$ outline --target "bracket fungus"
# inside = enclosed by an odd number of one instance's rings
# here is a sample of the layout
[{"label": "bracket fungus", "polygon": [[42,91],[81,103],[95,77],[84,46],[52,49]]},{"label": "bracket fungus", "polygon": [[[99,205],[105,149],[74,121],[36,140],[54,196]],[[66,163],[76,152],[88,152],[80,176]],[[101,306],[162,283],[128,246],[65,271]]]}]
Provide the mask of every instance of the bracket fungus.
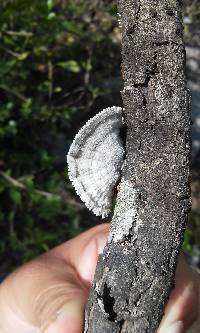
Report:
[{"label": "bracket fungus", "polygon": [[69,150],[67,157],[69,179],[70,179],[77,193],[88,208],[97,216],[102,215],[103,218],[107,217],[110,213],[112,208],[114,189],[120,177],[123,164],[124,151],[122,138],[120,136],[120,131],[123,124],[122,108],[113,106],[105,109],[89,120],[80,130],[76,136]]}]

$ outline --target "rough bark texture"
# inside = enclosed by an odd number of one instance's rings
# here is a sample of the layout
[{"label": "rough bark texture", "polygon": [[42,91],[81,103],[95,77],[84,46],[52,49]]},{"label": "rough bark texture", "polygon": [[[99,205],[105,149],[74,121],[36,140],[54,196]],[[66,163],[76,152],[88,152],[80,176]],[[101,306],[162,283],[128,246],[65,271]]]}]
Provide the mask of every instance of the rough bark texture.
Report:
[{"label": "rough bark texture", "polygon": [[184,231],[190,206],[189,166],[190,162],[190,97],[186,86],[184,70],[185,66],[185,51],[182,38],[183,28],[181,20],[181,5],[179,0],[119,0],[118,5],[121,16],[123,38],[122,45],[124,88],[122,95],[124,106],[124,114],[127,127],[126,148],[126,157],[108,242],[103,254],[100,256],[87,310],[85,333],[155,333],[161,320],[164,308],[174,283],[174,276],[178,254],[182,243]]}]

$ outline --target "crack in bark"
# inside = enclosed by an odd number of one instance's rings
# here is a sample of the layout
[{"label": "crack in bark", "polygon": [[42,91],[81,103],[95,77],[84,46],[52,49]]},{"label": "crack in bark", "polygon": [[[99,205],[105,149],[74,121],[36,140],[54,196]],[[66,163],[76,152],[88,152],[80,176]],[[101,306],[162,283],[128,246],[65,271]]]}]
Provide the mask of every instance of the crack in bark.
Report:
[{"label": "crack in bark", "polygon": [[181,43],[176,43],[172,41],[166,41],[168,40],[164,41],[155,41],[152,45],[158,46],[158,47],[162,46],[175,45],[179,46],[180,44]]},{"label": "crack in bark", "polygon": [[145,287],[147,288],[143,290],[142,293],[139,294],[137,298],[134,302],[135,307],[137,308],[139,304],[141,299],[142,299],[143,296],[144,298],[145,292],[146,294],[148,290],[151,289],[152,283],[147,287]]},{"label": "crack in bark", "polygon": [[104,284],[103,292],[103,296],[102,298],[104,306],[105,311],[108,315],[108,318],[109,320],[114,322],[115,321],[117,317],[117,313],[114,311],[115,299],[115,298],[111,296],[111,289],[112,288],[108,287],[107,283]]},{"label": "crack in bark", "polygon": [[[146,72],[146,76],[147,74],[145,81],[142,83],[133,83],[133,87],[136,88],[148,88],[149,84],[150,81],[152,77],[156,75],[157,72],[158,74],[158,66],[157,59],[158,53],[156,49],[154,52],[154,56],[152,61],[153,65],[152,71],[151,69],[149,72]],[[143,96],[143,105],[146,106],[145,103],[145,96]]]}]

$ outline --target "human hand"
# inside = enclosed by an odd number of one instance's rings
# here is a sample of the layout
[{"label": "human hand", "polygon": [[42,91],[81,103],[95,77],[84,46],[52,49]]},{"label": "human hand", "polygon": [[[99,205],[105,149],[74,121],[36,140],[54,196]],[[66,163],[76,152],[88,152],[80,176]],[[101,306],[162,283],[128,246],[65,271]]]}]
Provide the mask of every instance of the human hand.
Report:
[{"label": "human hand", "polygon": [[[102,251],[105,245],[107,239],[109,226],[104,224],[96,227],[71,240],[26,264],[8,277],[0,287],[0,333],[82,333],[84,325],[84,308],[88,298],[89,291],[94,274],[98,256]],[[188,266],[182,257],[179,262],[176,274],[176,286],[172,293],[168,304],[166,308],[165,315],[159,329],[158,333],[183,333],[191,325],[196,318],[197,314],[198,292],[198,283],[196,274]]]}]

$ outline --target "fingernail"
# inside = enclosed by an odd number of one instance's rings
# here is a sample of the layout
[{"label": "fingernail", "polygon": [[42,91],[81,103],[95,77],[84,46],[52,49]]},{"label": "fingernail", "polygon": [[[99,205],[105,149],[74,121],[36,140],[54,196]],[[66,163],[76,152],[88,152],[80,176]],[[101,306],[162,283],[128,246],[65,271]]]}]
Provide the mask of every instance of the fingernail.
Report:
[{"label": "fingernail", "polygon": [[184,326],[183,321],[178,321],[174,323],[163,332],[164,333],[183,333],[184,331]]}]

